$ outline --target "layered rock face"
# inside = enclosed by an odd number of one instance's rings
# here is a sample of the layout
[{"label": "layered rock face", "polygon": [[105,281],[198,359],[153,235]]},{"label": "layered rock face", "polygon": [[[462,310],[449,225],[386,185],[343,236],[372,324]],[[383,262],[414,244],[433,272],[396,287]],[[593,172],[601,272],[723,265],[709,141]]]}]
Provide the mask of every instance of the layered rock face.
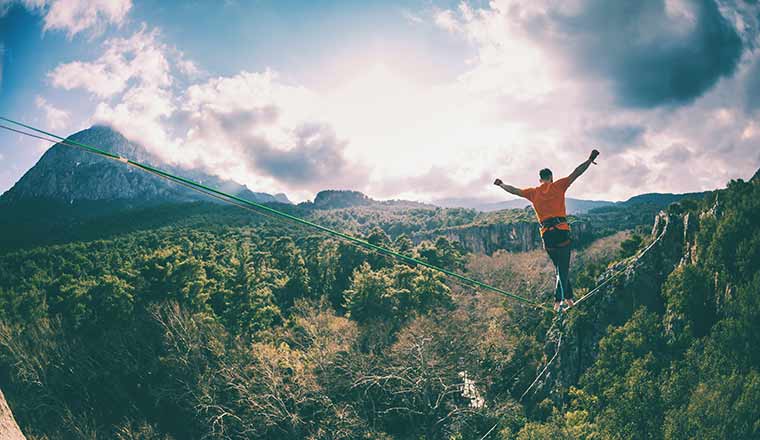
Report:
[{"label": "layered rock face", "polygon": [[[505,250],[511,252],[522,252],[537,249],[542,247],[539,224],[534,221],[520,221],[518,222],[486,224],[482,225],[468,225],[438,230],[426,235],[415,238],[420,240],[443,236],[449,240],[458,242],[469,252],[489,255],[498,250]],[[571,235],[574,242],[581,243],[591,240],[592,228],[590,223],[586,221],[575,221],[571,227]]]}]

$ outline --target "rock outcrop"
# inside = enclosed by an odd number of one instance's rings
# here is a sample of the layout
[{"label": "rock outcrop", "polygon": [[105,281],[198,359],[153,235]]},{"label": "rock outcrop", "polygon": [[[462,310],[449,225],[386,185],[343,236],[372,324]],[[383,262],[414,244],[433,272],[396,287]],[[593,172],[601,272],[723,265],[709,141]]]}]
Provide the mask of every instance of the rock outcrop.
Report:
[{"label": "rock outcrop", "polygon": [[0,439],[5,440],[25,440],[25,437],[21,431],[7,403],[2,391],[0,391]]},{"label": "rock outcrop", "polygon": [[[469,252],[489,255],[498,250],[505,250],[511,252],[522,252],[540,248],[542,244],[539,227],[536,221],[517,221],[512,222],[485,224],[473,224],[436,230],[426,234],[413,237],[417,241],[443,236],[452,241],[458,242]],[[591,224],[587,221],[577,221],[572,223],[571,232],[573,241],[577,243],[584,243],[591,239],[592,233]]]},{"label": "rock outcrop", "polygon": [[359,191],[343,190],[326,190],[318,192],[315,198],[312,207],[318,209],[331,209],[352,207],[359,206],[365,206],[373,204],[375,201]]}]

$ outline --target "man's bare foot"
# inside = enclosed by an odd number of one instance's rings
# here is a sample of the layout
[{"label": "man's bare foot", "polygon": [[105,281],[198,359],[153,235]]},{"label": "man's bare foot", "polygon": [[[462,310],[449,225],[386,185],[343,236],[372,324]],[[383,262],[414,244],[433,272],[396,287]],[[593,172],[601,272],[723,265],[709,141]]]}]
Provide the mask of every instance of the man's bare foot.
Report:
[{"label": "man's bare foot", "polygon": [[554,311],[557,312],[560,310],[561,303],[557,301],[557,302],[554,303]]}]

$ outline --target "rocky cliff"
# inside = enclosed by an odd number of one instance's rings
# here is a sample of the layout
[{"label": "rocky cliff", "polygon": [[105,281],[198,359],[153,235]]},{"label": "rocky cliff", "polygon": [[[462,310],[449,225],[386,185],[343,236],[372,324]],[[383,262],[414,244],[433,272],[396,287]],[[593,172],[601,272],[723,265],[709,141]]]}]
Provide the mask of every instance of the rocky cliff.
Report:
[{"label": "rocky cliff", "polygon": [[0,439],[5,440],[25,440],[25,437],[21,431],[6,401],[2,391],[0,391]]},{"label": "rocky cliff", "polygon": [[366,206],[371,204],[375,201],[359,191],[341,190],[325,190],[319,192],[315,197],[314,201],[311,207],[318,209],[332,209],[359,206]]},{"label": "rocky cliff", "polygon": [[[449,228],[440,229],[414,237],[417,242],[443,236],[452,241],[458,242],[469,252],[489,255],[498,250],[505,250],[511,252],[521,252],[541,248],[542,244],[538,222],[534,220],[522,220],[517,221],[486,223],[476,223]],[[577,243],[584,243],[591,239],[593,230],[590,221],[574,221],[571,228],[572,239]]]}]

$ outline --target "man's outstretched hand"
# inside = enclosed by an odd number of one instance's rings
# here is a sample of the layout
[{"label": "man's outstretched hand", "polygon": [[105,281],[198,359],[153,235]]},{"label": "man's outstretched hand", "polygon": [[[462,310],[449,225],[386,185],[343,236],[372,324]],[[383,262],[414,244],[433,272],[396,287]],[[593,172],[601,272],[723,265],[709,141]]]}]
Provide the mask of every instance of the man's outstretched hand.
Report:
[{"label": "man's outstretched hand", "polygon": [[595,159],[599,156],[600,152],[598,150],[594,149],[591,153],[589,159],[592,163],[596,164]]},{"label": "man's outstretched hand", "polygon": [[503,183],[500,178],[499,180],[498,178],[494,181],[494,185],[499,186],[501,186]]}]

